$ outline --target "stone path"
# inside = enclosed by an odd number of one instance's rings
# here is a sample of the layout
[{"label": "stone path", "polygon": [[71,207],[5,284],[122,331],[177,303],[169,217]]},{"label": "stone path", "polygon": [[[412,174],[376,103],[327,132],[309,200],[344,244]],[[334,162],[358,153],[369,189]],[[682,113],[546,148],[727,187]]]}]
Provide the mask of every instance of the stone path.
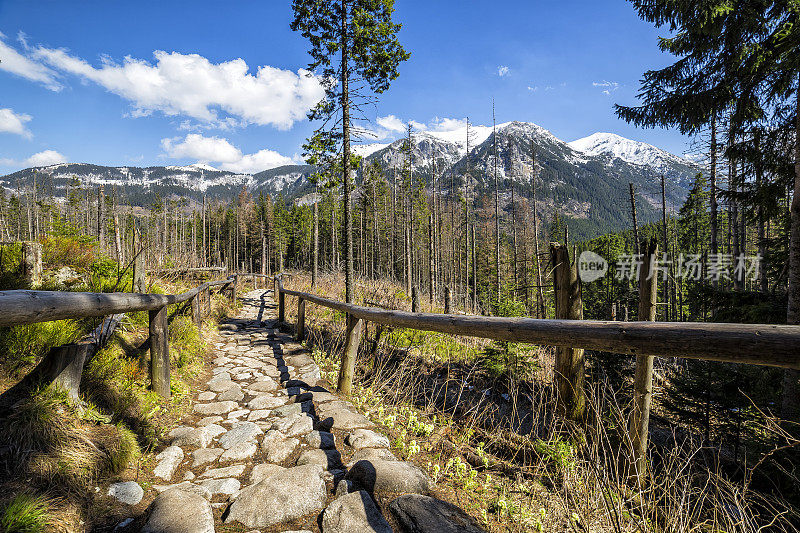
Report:
[{"label": "stone path", "polygon": [[171,444],[159,453],[153,475],[164,483],[152,486],[159,493],[138,523],[141,531],[165,533],[209,533],[222,528],[229,530],[269,532],[276,531],[369,532],[412,531],[417,532],[482,531],[461,509],[426,495],[434,488],[425,473],[411,463],[399,461],[390,451],[388,438],[373,430],[373,423],[322,385],[319,369],[305,348],[277,329],[272,291],[257,290],[242,296],[243,308],[238,318],[220,326],[220,341],[215,343],[214,373],[203,390],[195,392],[193,414],[169,434]]}]

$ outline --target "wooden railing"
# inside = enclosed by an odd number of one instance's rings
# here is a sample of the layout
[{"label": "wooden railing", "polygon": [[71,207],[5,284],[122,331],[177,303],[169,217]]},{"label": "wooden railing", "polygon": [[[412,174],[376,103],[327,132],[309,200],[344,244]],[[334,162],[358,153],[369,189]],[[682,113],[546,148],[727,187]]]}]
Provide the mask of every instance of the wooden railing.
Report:
[{"label": "wooden railing", "polygon": [[11,326],[65,319],[74,319],[92,317],[109,317],[88,337],[78,342],[52,349],[25,380],[29,382],[37,380],[60,383],[72,396],[77,396],[83,366],[112,332],[125,312],[149,311],[149,339],[151,388],[163,397],[170,397],[170,365],[168,340],[169,336],[167,309],[169,305],[184,303],[191,306],[192,316],[197,327],[201,329],[203,317],[210,313],[210,302],[211,290],[217,288],[219,292],[228,290],[231,300],[235,302],[240,275],[234,274],[225,280],[206,282],[184,293],[173,295],[130,293],[93,293],[23,290],[0,291],[0,326]]},{"label": "wooden railing", "polygon": [[[650,400],[652,393],[652,356],[686,358],[800,369],[800,326],[788,325],[712,323],[680,323],[647,321],[629,322],[585,320],[516,318],[453,314],[418,313],[355,305],[284,287],[279,274],[274,281],[278,305],[279,322],[285,321],[285,294],[298,298],[296,334],[299,341],[305,336],[306,301],[346,313],[346,339],[337,386],[341,393],[350,395],[357,352],[366,320],[385,326],[560,347],[566,352],[589,349],[637,356],[633,410],[628,434],[632,451],[630,470],[632,477],[643,481],[646,470],[646,453]],[[583,401],[584,354],[563,353],[560,349],[556,357],[556,383],[560,411],[568,416],[575,411],[575,403]],[[556,267],[554,285],[559,299],[556,307],[561,316],[567,315],[570,308],[568,293],[576,283],[577,273]],[[645,280],[643,276],[640,283],[640,317],[654,318],[656,283],[654,278]],[[568,260],[553,261],[560,267],[570,264]],[[554,249],[554,259],[562,252]]]}]

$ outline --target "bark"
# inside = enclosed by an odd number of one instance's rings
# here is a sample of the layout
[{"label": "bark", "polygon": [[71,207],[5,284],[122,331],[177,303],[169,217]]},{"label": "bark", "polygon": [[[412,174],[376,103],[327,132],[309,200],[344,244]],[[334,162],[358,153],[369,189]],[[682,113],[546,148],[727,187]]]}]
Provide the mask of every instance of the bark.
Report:
[{"label": "bark", "polygon": [[714,255],[718,253],[718,217],[717,194],[717,133],[716,114],[713,112],[711,123],[711,149],[710,157],[711,161],[710,178],[710,227],[711,251]]},{"label": "bark", "polygon": [[350,108],[349,81],[349,40],[347,18],[347,1],[341,0],[341,47],[342,51],[341,72],[342,93],[341,95],[343,139],[343,180],[344,184],[343,203],[345,237],[344,241],[345,265],[345,300],[350,304],[353,300],[353,255],[352,216],[350,206]]},{"label": "bark", "polygon": [[312,263],[312,288],[315,288],[318,276],[319,239],[318,203],[316,197],[313,206],[313,240]]}]

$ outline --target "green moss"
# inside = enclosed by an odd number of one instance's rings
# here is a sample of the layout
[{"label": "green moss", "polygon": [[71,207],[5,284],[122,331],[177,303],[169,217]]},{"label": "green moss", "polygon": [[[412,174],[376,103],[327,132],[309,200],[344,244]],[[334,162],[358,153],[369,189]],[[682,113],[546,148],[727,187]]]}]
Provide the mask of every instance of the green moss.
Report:
[{"label": "green moss", "polygon": [[0,512],[0,529],[5,533],[39,533],[45,531],[50,521],[49,512],[49,503],[44,497],[27,494],[19,494],[12,499]]}]

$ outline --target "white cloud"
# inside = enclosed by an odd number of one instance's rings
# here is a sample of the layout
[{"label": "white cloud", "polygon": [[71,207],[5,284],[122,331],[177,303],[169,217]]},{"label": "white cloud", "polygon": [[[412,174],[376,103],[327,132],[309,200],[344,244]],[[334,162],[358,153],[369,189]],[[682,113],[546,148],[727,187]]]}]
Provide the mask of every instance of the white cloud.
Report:
[{"label": "white cloud", "polygon": [[527,90],[533,92],[534,92],[538,91],[539,87],[537,86],[527,86]]},{"label": "white cloud", "polygon": [[244,154],[226,139],[217,137],[206,137],[202,135],[193,133],[187,135],[182,141],[180,137],[161,139],[161,146],[167,157],[178,159],[194,159],[201,163],[217,163],[221,169],[241,173],[254,173],[284,165],[295,163],[295,160],[272,150],[264,149],[252,154]]},{"label": "white cloud", "polygon": [[58,152],[53,150],[44,150],[33,155],[24,161],[24,164],[29,167],[42,166],[46,166],[68,162],[65,156]]},{"label": "white cloud", "polygon": [[602,80],[604,81],[598,82],[594,82],[591,84],[595,87],[603,87],[602,94],[609,95],[620,87],[620,84],[617,82]]},{"label": "white cloud", "polygon": [[44,150],[33,155],[23,160],[17,160],[9,158],[0,158],[0,166],[5,167],[15,167],[22,168],[48,166],[67,162],[66,157],[58,152],[53,150]]},{"label": "white cloud", "polygon": [[506,77],[510,75],[510,68],[507,66],[502,66],[502,65],[497,67],[497,75],[500,77]]},{"label": "white cloud", "polygon": [[379,126],[393,132],[401,132],[405,131],[406,125],[403,121],[394,115],[391,114],[385,117],[379,117],[375,120]]},{"label": "white cloud", "polygon": [[[42,83],[45,87],[53,91],[60,91],[63,87],[57,80],[57,74],[53,70],[42,64],[22,54],[4,42],[6,36],[0,32],[0,70],[6,71],[34,82]],[[26,45],[23,35],[23,45]]]},{"label": "white cloud", "polygon": [[11,108],[0,108],[0,132],[11,133],[30,139],[33,137],[32,133],[25,127],[25,123],[29,122],[33,118],[29,115],[20,113],[20,114],[15,113]]},{"label": "white cloud", "polygon": [[258,67],[255,75],[249,73],[247,63],[241,58],[216,64],[197,54],[183,54],[176,52],[154,51],[155,63],[126,56],[121,64],[104,57],[98,68],[62,49],[55,49],[38,46],[33,52],[33,56],[54,68],[98,84],[110,92],[130,101],[133,107],[132,116],[145,116],[158,111],[170,116],[183,115],[200,121],[229,127],[232,119],[247,124],[272,125],[280,129],[288,129],[297,121],[305,118],[307,111],[325,96],[318,79],[302,69],[295,72],[267,66]]},{"label": "white cloud", "polygon": [[414,120],[410,120],[409,123],[415,131],[424,131],[428,129],[428,127],[426,124],[418,122]]}]

